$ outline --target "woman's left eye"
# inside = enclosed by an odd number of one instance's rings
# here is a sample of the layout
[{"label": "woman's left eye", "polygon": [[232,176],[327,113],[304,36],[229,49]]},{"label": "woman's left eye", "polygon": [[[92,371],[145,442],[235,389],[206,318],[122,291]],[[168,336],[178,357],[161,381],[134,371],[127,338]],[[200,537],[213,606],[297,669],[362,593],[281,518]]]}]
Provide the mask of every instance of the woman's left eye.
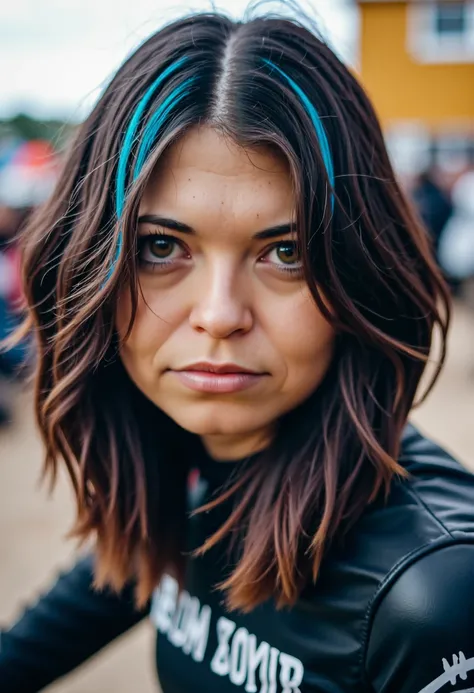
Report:
[{"label": "woman's left eye", "polygon": [[302,262],[298,248],[298,244],[294,241],[285,241],[279,243],[269,250],[265,255],[266,261],[285,271],[301,271],[302,267]]}]

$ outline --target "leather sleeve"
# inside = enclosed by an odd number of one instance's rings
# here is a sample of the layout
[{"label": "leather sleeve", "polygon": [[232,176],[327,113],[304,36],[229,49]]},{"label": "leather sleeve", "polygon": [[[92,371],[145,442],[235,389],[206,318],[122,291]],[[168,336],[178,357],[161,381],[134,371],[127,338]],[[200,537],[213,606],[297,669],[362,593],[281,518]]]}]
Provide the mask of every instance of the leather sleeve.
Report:
[{"label": "leather sleeve", "polygon": [[35,605],[25,610],[17,622],[8,630],[0,632],[0,693],[34,693],[73,669],[142,619],[148,613],[136,611],[133,604],[132,586],[127,586],[119,596],[108,590],[96,591],[92,589],[93,569],[93,556],[89,555],[79,560],[69,572],[62,573],[49,592],[40,598]]},{"label": "leather sleeve", "polygon": [[425,555],[407,568],[387,591],[376,609],[369,638],[366,661],[366,674],[375,693],[450,693],[474,691],[474,544],[462,543],[445,546]]}]

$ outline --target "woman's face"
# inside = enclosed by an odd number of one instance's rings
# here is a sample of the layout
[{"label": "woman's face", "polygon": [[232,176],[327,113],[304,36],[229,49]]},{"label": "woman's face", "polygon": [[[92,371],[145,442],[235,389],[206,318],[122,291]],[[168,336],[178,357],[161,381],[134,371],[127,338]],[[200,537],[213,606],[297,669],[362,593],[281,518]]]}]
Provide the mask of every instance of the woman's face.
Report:
[{"label": "woman's face", "polygon": [[[278,418],[304,401],[317,388],[330,363],[335,333],[315,305],[302,274],[291,226],[294,207],[292,183],[286,162],[268,150],[243,150],[209,127],[195,128],[167,151],[149,182],[139,209],[139,274],[141,287],[137,314],[132,331],[121,347],[121,357],[127,372],[143,393],[181,427],[200,436],[211,455],[221,459],[240,458],[267,445],[271,441]],[[128,292],[124,291],[117,306],[117,331],[122,338],[127,331],[131,308]]]}]

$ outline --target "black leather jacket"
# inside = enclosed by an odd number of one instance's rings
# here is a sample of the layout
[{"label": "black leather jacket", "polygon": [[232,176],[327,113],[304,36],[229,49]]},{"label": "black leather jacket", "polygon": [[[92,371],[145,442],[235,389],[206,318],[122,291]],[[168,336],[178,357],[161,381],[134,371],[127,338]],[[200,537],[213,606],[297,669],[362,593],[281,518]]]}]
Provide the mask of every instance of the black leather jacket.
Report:
[{"label": "black leather jacket", "polygon": [[[221,594],[211,588],[220,580],[225,563],[221,550],[190,561],[185,591],[179,595],[174,578],[165,575],[154,595],[149,609],[138,613],[133,607],[130,587],[119,596],[91,590],[93,557],[82,558],[70,572],[62,574],[52,589],[9,630],[2,633],[0,643],[0,693],[35,692],[72,669],[148,614],[157,630],[157,666],[164,693],[212,692],[281,693],[345,693],[373,691],[379,693],[464,693],[474,690],[474,477],[442,450],[408,425],[404,437],[400,462],[412,474],[409,480],[394,482],[388,502],[371,505],[343,543],[328,554],[318,583],[305,589],[295,608],[277,611],[271,600],[247,615],[224,610]],[[211,513],[195,517],[192,533],[203,540],[214,521]],[[202,492],[208,493],[214,481],[210,477]]]}]

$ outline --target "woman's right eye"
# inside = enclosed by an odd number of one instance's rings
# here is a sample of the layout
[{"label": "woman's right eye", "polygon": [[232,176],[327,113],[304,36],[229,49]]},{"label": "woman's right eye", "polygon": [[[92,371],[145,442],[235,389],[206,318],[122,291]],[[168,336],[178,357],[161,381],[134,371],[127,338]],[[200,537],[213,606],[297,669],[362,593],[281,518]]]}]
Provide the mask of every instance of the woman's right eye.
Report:
[{"label": "woman's right eye", "polygon": [[174,237],[161,234],[151,234],[139,237],[138,242],[138,260],[141,265],[153,266],[155,268],[165,265],[166,266],[179,259],[189,256],[184,249]]}]

